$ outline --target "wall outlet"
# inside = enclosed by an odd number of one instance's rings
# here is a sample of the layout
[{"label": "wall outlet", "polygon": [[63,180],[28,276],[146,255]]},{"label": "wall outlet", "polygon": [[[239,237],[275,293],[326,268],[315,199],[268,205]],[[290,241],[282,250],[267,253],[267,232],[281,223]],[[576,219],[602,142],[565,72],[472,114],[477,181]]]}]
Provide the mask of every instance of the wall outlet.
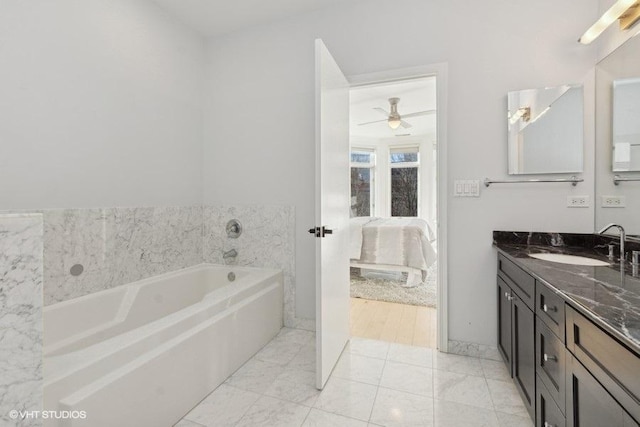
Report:
[{"label": "wall outlet", "polygon": [[567,207],[574,208],[588,208],[590,205],[590,198],[587,194],[583,196],[567,196]]},{"label": "wall outlet", "polygon": [[626,200],[625,196],[602,196],[601,207],[606,208],[622,208],[626,207]]}]

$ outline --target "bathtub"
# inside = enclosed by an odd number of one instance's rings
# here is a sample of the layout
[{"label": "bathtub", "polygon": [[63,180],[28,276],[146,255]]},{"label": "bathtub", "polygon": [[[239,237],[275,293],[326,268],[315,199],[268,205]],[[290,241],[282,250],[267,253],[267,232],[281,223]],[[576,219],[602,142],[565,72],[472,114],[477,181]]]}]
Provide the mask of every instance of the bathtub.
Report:
[{"label": "bathtub", "polygon": [[[283,276],[280,270],[246,268],[203,264],[169,273],[49,306],[44,308],[44,410],[57,411],[69,418],[43,420],[46,427],[76,426],[107,427],[119,426],[154,427],[171,426],[274,337],[283,326]],[[235,273],[235,281],[229,281],[228,274]]]}]

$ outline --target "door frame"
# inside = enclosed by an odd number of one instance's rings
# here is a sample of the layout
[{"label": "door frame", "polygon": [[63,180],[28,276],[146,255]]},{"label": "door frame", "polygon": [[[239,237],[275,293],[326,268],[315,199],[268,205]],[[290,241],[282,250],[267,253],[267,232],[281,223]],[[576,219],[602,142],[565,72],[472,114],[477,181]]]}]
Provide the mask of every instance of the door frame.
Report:
[{"label": "door frame", "polygon": [[437,142],[437,172],[436,176],[437,184],[436,188],[437,220],[437,264],[438,268],[437,287],[437,333],[438,351],[448,352],[448,248],[447,198],[448,194],[447,165],[447,113],[448,63],[443,63],[442,63],[347,76],[351,87],[355,87],[436,76]]}]

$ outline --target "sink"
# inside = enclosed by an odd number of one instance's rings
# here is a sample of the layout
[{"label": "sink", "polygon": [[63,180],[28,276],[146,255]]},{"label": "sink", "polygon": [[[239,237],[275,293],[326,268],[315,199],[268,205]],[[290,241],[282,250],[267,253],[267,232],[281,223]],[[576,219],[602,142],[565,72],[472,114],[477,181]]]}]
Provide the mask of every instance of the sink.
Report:
[{"label": "sink", "polygon": [[566,264],[588,266],[608,266],[611,264],[606,262],[599,260],[587,257],[578,256],[562,254],[544,253],[540,253],[538,254],[529,254],[529,256],[537,259],[559,263]]}]

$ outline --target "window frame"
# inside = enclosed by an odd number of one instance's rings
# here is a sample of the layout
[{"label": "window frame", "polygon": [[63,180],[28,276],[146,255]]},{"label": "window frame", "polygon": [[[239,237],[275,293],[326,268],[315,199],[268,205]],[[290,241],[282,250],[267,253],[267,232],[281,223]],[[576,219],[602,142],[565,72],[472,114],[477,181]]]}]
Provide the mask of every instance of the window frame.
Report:
[{"label": "window frame", "polygon": [[[377,150],[375,148],[361,147],[354,147],[356,146],[350,148],[350,173],[353,168],[369,169],[370,183],[370,191],[369,200],[370,204],[369,209],[370,213],[370,217],[376,216],[376,197],[377,193],[376,176],[377,175],[376,164],[378,156]],[[351,153],[370,154],[370,162],[355,162],[351,161]],[[350,183],[350,201],[353,196],[351,193],[351,180]]]},{"label": "window frame", "polygon": [[[392,203],[393,197],[392,192],[393,188],[392,183],[392,169],[409,168],[417,168],[417,178],[416,189],[417,205],[416,218],[421,218],[421,165],[420,158],[421,160],[420,144],[409,144],[407,145],[394,145],[389,147],[388,152],[388,161],[389,165],[388,178],[388,192],[387,197],[388,202],[387,213],[388,217],[404,218],[400,216],[392,216]],[[417,161],[405,162],[391,162],[391,156],[395,153],[411,153],[413,152],[417,153]],[[406,218],[414,218],[413,216],[411,217],[403,217]]]}]

